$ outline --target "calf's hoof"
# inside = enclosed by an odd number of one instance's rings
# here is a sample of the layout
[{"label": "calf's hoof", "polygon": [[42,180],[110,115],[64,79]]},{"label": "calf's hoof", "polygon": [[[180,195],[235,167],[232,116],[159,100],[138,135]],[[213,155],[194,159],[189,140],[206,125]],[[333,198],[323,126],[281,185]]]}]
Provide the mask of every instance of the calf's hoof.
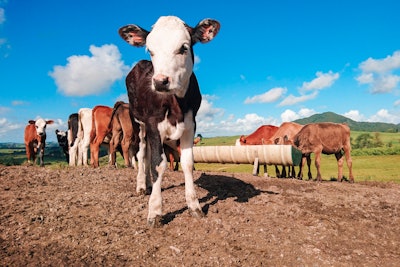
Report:
[{"label": "calf's hoof", "polygon": [[205,215],[202,210],[198,209],[194,210],[189,209],[189,212],[191,216],[197,218],[201,218],[205,216]]},{"label": "calf's hoof", "polygon": [[145,189],[142,188],[138,190],[137,193],[138,196],[145,196],[146,194],[146,189]]},{"label": "calf's hoof", "polygon": [[162,226],[162,217],[159,215],[158,215],[154,218],[149,218],[147,222],[148,226],[152,228],[158,228]]}]

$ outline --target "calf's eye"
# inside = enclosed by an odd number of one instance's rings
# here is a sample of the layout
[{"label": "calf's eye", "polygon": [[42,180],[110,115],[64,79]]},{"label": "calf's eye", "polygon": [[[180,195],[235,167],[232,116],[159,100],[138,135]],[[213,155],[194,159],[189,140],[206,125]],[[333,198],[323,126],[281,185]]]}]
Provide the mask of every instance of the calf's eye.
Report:
[{"label": "calf's eye", "polygon": [[178,54],[181,54],[182,55],[187,53],[188,49],[187,45],[185,44],[181,46],[178,52]]}]

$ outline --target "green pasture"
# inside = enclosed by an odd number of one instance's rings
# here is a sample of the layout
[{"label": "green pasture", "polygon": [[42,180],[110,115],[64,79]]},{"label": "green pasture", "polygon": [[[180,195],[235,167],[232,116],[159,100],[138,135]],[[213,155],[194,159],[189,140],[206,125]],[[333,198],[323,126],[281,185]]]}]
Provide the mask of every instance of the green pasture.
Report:
[{"label": "green pasture", "polygon": [[[367,181],[379,181],[400,183],[400,175],[397,170],[400,160],[400,133],[387,133],[379,132],[378,137],[382,142],[382,146],[372,148],[352,149],[353,168],[353,172],[356,182]],[[0,146],[0,164],[7,165],[20,165],[26,162],[25,149],[23,145],[13,145],[12,147],[4,145]],[[225,164],[195,163],[196,170],[207,172],[216,171],[230,173],[252,173],[253,169],[253,165],[249,164]],[[51,166],[51,168],[67,167],[67,163],[60,147],[56,144],[51,144],[46,147],[45,158],[46,166]],[[332,180],[337,178],[337,163],[334,155],[323,155],[321,161],[321,171],[323,180]],[[222,137],[205,138],[196,146],[234,146],[236,140],[240,136]],[[351,132],[352,143],[360,135],[366,132]],[[104,156],[100,158],[100,165],[104,166],[108,164],[108,156]],[[275,177],[275,170],[274,166],[268,166],[268,175]],[[312,156],[311,170],[313,177],[316,177],[316,170]],[[117,152],[117,162],[119,166],[125,165],[122,158]],[[348,178],[348,169],[345,161],[343,169],[344,178]],[[260,176],[264,175],[264,169],[260,166]],[[106,155],[106,151],[102,151],[102,155]],[[375,133],[368,133],[374,136]]]}]

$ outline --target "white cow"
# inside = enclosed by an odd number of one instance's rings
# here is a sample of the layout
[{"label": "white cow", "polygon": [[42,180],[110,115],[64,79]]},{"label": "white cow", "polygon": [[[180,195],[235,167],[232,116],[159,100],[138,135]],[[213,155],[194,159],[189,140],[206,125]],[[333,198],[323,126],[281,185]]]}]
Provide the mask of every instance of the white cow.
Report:
[{"label": "white cow", "polygon": [[88,164],[88,152],[90,144],[90,135],[92,127],[92,109],[90,108],[81,108],[78,112],[78,118],[79,122],[78,125],[78,133],[77,137],[78,147],[78,159],[77,164],[78,166],[82,165],[87,166]]}]

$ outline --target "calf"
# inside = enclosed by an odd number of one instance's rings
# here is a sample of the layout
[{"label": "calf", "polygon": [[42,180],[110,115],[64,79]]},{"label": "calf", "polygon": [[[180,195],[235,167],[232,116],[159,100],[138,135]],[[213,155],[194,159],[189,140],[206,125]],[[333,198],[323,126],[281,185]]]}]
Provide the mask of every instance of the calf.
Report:
[{"label": "calf", "polygon": [[76,165],[79,151],[79,141],[77,137],[78,136],[79,122],[79,117],[78,113],[74,113],[69,116],[68,121],[68,138],[67,136],[68,142],[68,146],[69,160],[70,166],[74,166]]},{"label": "calf", "polygon": [[163,142],[168,138],[172,140],[180,139],[181,155],[181,163],[185,179],[185,193],[187,205],[194,216],[203,216],[194,188],[193,177],[193,139],[196,125],[195,118],[201,102],[201,96],[196,77],[193,72],[194,59],[193,46],[196,42],[206,43],[213,39],[219,31],[220,23],[211,19],[202,20],[195,28],[190,27],[177,17],[168,16],[159,18],[150,32],[135,25],[128,25],[119,29],[119,34],[125,41],[134,46],[139,47],[146,45],[151,57],[151,61],[143,60],[138,62],[127,76],[126,83],[130,107],[131,118],[140,121],[140,142],[138,156],[137,193],[146,193],[146,182],[150,184],[150,172],[153,179],[152,190],[149,201],[149,209],[147,221],[150,226],[159,226],[161,222],[162,210],[161,181],[167,165],[167,160],[163,150]]},{"label": "calf", "polygon": [[[78,157],[77,166],[82,165],[87,166],[88,164],[88,152],[90,144],[90,135],[92,127],[92,109],[88,108],[81,108],[78,112],[78,130],[77,137],[74,143],[78,146]],[[71,159],[70,161],[70,166],[71,164]]]},{"label": "calf", "polygon": [[[236,145],[240,144],[241,145],[263,145],[267,144],[272,136],[277,132],[278,128],[277,126],[271,125],[262,125],[255,131],[249,135],[247,136],[243,136],[245,135],[240,136],[239,142],[240,143],[236,142]],[[277,165],[275,165],[276,176],[281,178],[281,175]],[[267,173],[267,167],[265,163],[264,168],[264,172]],[[258,175],[259,171],[259,170],[258,166],[257,168],[257,172],[253,174]]]},{"label": "calf", "polygon": [[29,120],[29,124],[25,128],[24,137],[24,141],[26,149],[26,153],[28,162],[30,164],[32,159],[33,164],[36,164],[36,155],[38,148],[39,150],[40,167],[44,167],[44,155],[46,136],[46,127],[48,124],[52,124],[55,122],[52,120],[47,120],[41,119],[35,120]]},{"label": "calf", "polygon": [[[293,145],[293,139],[296,134],[303,128],[303,125],[297,123],[291,122],[283,122],[269,140],[267,140],[266,144],[287,145]],[[296,177],[294,166],[290,166],[288,168],[288,173],[286,173],[286,169],[283,165],[281,177],[284,177],[289,176],[293,178]],[[310,166],[310,164],[307,165]]]},{"label": "calf", "polygon": [[[100,146],[103,142],[109,144],[111,137],[111,129],[109,129],[109,125],[111,120],[111,117],[113,110],[111,107],[98,105],[93,108],[92,113],[92,126],[90,136],[90,151],[91,155],[90,162],[91,160],[91,165],[95,168],[99,166],[99,156]],[[111,160],[111,155],[110,158]]]},{"label": "calf", "polygon": [[139,124],[135,120],[131,120],[129,113],[129,104],[119,101],[115,103],[112,113],[110,122],[108,127],[112,134],[109,146],[111,158],[111,165],[115,165],[116,157],[116,153],[118,146],[121,146],[122,152],[126,167],[133,166],[136,170],[136,154],[138,150],[139,140],[138,134],[139,132]]},{"label": "calf", "polygon": [[63,149],[63,152],[66,158],[67,163],[69,163],[69,158],[68,143],[67,132],[56,129],[55,132],[59,146]]},{"label": "calf", "polygon": [[[315,165],[317,169],[317,181],[322,181],[320,169],[321,154],[334,154],[338,163],[338,181],[341,181],[343,176],[343,156],[342,151],[344,152],[349,170],[349,176],[350,182],[354,182],[354,178],[352,172],[351,145],[350,138],[350,128],[345,124],[340,124],[324,122],[325,123],[314,123],[305,125],[294,138],[294,145],[303,153],[303,160],[301,167],[304,165],[304,156],[310,155],[311,153],[315,153]],[[300,173],[302,173],[302,168],[300,168]],[[311,178],[310,174],[309,178]]]}]

